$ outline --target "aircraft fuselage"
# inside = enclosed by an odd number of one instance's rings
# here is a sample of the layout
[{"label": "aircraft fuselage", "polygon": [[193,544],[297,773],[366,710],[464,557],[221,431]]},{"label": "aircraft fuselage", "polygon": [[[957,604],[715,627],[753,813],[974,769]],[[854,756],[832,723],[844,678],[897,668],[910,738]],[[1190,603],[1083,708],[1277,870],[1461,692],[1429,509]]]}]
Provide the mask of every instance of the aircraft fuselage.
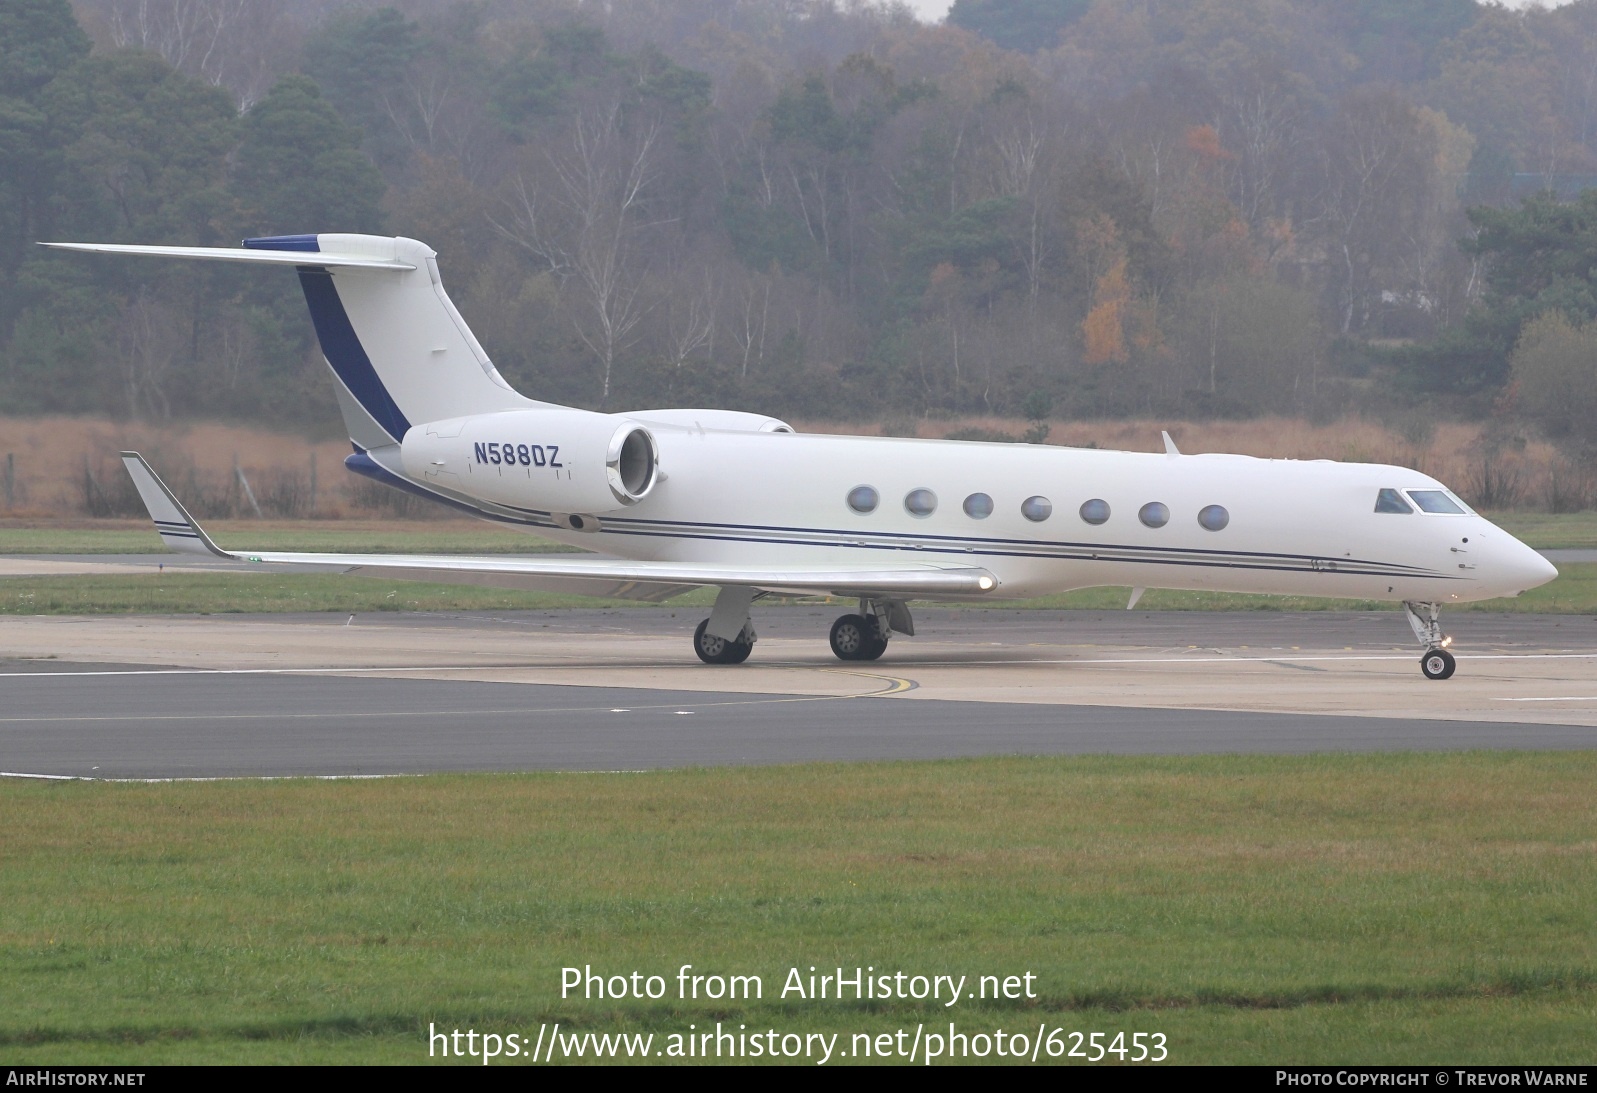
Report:
[{"label": "aircraft fuselage", "polygon": [[[1513,537],[1473,512],[1424,512],[1407,491],[1446,491],[1440,482],[1412,469],[1390,465],[1265,459],[1234,455],[1164,455],[1049,446],[695,429],[652,424],[641,414],[658,446],[660,481],[637,504],[588,517],[579,532],[557,525],[561,516],[536,509],[540,475],[599,476],[601,466],[568,458],[560,469],[465,458],[443,461],[421,480],[462,500],[487,495],[529,514],[540,535],[640,561],[721,561],[763,565],[882,564],[885,560],[982,565],[1000,579],[999,595],[1030,597],[1083,587],[1108,585],[1458,603],[1515,594],[1549,579],[1551,566]],[[1380,491],[1398,491],[1408,512],[1376,512]],[[525,505],[515,505],[519,483],[525,483]]]}]

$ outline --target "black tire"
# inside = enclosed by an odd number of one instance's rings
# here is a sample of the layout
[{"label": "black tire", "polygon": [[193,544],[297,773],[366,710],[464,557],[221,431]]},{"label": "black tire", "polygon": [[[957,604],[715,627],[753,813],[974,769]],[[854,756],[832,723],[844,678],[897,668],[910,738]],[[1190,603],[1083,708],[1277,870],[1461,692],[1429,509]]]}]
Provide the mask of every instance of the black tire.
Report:
[{"label": "black tire", "polygon": [[[878,636],[872,638],[867,646],[862,649],[858,659],[864,661],[874,661],[880,658],[886,650],[888,645],[887,641]],[[871,627],[874,629],[874,622]]]},{"label": "black tire", "polygon": [[700,660],[708,664],[740,664],[747,660],[752,651],[752,642],[742,641],[729,641],[707,633],[708,618],[699,624],[694,633],[693,644],[694,650]]},{"label": "black tire", "polygon": [[693,647],[696,654],[701,661],[708,664],[719,664],[728,644],[723,639],[707,634],[708,618],[698,624],[693,637]]},{"label": "black tire", "polygon": [[1437,680],[1445,680],[1451,677],[1456,669],[1456,661],[1452,654],[1444,649],[1434,649],[1426,652],[1421,659],[1422,672],[1428,679]]},{"label": "black tire", "polygon": [[862,615],[842,615],[832,626],[829,637],[832,650],[839,659],[847,661],[870,659],[865,654],[874,641],[875,623]]}]

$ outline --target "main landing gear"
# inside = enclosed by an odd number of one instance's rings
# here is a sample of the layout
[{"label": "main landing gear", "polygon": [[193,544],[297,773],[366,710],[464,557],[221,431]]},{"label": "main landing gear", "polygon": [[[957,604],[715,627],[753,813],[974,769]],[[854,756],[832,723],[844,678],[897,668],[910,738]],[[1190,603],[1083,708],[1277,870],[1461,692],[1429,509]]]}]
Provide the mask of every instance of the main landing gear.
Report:
[{"label": "main landing gear", "polygon": [[737,639],[728,640],[706,632],[711,620],[705,619],[698,624],[693,637],[694,651],[702,661],[708,664],[738,664],[747,660],[752,651],[755,636],[751,625],[747,625]]},{"label": "main landing gear", "polygon": [[888,640],[876,617],[858,614],[843,615],[835,621],[830,630],[830,645],[835,655],[841,660],[872,661],[877,659],[886,651]]},{"label": "main landing gear", "polygon": [[708,664],[738,664],[747,660],[757,639],[750,618],[750,605],[759,593],[754,589],[746,587],[723,586],[719,591],[710,617],[699,624],[693,638],[694,651],[700,660]]},{"label": "main landing gear", "polygon": [[[892,632],[914,635],[913,619],[907,605],[899,600],[861,599],[859,613],[841,616],[831,627],[830,644],[835,656],[844,661],[873,661],[883,656]],[[708,664],[740,664],[747,660],[757,639],[750,618],[749,607],[758,594],[753,589],[722,587],[711,616],[698,624],[693,636],[693,648],[700,660]]]},{"label": "main landing gear", "polygon": [[835,656],[844,661],[873,661],[881,657],[893,632],[914,635],[913,619],[906,603],[898,600],[861,599],[859,614],[843,615],[835,621],[830,632],[830,643]]},{"label": "main landing gear", "polygon": [[1438,606],[1434,603],[1404,602],[1405,615],[1416,637],[1426,649],[1421,659],[1421,669],[1426,678],[1434,680],[1445,680],[1451,677],[1456,669],[1456,658],[1447,650],[1452,640],[1441,632]]}]

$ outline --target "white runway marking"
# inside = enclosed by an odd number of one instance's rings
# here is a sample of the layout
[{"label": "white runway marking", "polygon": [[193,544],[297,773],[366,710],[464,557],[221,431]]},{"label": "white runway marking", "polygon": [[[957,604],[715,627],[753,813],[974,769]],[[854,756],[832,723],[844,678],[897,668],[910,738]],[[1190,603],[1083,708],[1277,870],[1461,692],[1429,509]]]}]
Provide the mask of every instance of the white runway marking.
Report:
[{"label": "white runway marking", "polygon": [[327,775],[265,775],[176,777],[154,778],[104,778],[89,776],[59,775],[0,771],[0,778],[35,780],[133,783],[156,784],[183,782],[208,782],[282,780],[293,778],[316,780],[365,780],[420,777],[412,774],[349,774]]},{"label": "white runway marking", "polygon": [[1588,702],[1597,701],[1597,696],[1564,696],[1560,697],[1511,697],[1495,698],[1494,701],[1515,702]]}]

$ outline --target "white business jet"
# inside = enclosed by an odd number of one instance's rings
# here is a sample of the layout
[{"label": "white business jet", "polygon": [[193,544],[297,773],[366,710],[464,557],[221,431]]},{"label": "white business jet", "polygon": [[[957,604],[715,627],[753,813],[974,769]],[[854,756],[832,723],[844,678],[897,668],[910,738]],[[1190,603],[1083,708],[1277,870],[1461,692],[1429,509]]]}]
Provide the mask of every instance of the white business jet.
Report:
[{"label": "white business jet", "polygon": [[354,447],[348,469],[445,505],[602,554],[511,557],[329,554],[223,550],[212,541],[136,452],[123,457],[167,547],[255,564],[303,565],[392,577],[562,591],[656,601],[705,585],[719,589],[712,611],[693,634],[693,650],[708,664],[746,661],[756,638],[749,607],[768,594],[826,594],[859,600],[859,610],[836,619],[829,635],[834,654],[845,660],[875,660],[894,634],[914,634],[909,602],[1032,597],[1092,586],[1130,586],[1132,607],[1146,587],[1399,601],[1421,646],[1424,676],[1446,680],[1456,667],[1438,619],[1439,605],[1515,595],[1555,578],[1555,568],[1427,475],[1399,466],[1180,454],[1166,433],[1164,455],[1045,446],[800,434],[773,417],[723,410],[677,409],[607,415],[528,399],[504,381],[444,291],[432,249],[409,238],[324,234],[249,239],[238,249],[51,243],[65,249],[281,265],[296,269]]}]

